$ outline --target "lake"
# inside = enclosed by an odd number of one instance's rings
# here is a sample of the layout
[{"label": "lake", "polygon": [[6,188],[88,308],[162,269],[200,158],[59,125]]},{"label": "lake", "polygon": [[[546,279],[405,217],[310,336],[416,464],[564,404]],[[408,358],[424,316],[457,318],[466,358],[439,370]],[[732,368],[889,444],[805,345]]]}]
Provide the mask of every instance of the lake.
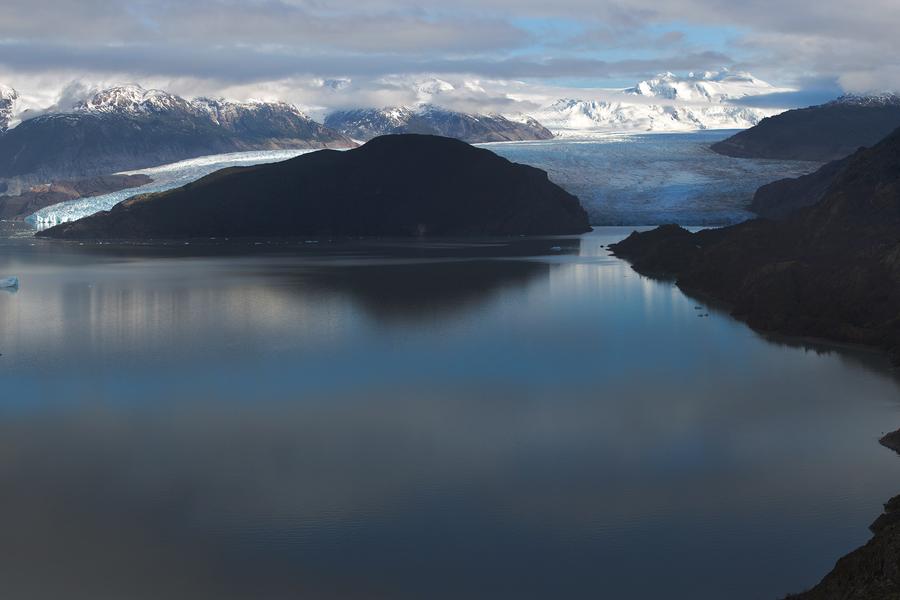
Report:
[{"label": "lake", "polygon": [[723,312],[687,297],[670,282],[643,278],[605,250],[632,228],[603,227],[585,236],[432,242],[204,242],[119,246],[33,240],[28,232],[5,223],[0,239],[0,275],[19,275],[19,293],[0,292],[0,550],[0,596],[44,599],[185,598],[458,598],[775,599],[813,585],[844,554],[869,538],[867,526],[899,487],[900,459],[876,443],[882,433],[900,426],[900,385],[880,354],[765,339]]}]

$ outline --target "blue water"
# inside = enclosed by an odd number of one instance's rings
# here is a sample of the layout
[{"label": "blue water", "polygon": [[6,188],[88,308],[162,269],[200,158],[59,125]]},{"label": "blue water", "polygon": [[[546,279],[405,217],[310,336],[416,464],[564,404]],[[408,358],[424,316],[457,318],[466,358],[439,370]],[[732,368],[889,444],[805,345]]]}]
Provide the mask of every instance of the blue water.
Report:
[{"label": "blue water", "polygon": [[732,135],[735,131],[707,131],[693,133],[614,135],[604,139],[581,142],[555,140],[538,142],[487,144],[489,149],[511,160],[540,167],[548,171],[552,180],[580,198],[588,211],[593,224],[621,225],[673,223],[700,225],[718,225],[739,222],[753,216],[747,209],[754,192],[761,185],[780,178],[798,176],[815,170],[820,164],[810,162],[739,159],[721,156],[708,149],[711,144]]},{"label": "blue water", "polygon": [[880,504],[899,491],[900,459],[877,444],[880,433],[900,426],[900,386],[879,354],[770,342],[728,316],[685,296],[670,283],[640,277],[603,247],[629,233],[627,228],[604,228],[582,237],[433,243],[246,243],[119,247],[46,242],[22,235],[0,238],[0,273],[20,276],[19,293],[0,293],[0,594],[5,598],[186,598],[606,598],[775,599],[815,584],[839,556],[865,541]]}]

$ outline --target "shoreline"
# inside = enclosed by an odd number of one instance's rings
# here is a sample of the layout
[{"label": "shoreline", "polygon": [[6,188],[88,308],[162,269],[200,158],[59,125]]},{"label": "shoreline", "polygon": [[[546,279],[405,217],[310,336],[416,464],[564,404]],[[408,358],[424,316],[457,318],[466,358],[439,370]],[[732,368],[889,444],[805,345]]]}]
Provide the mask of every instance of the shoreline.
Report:
[{"label": "shoreline", "polygon": [[[900,598],[900,493],[883,504],[883,511],[869,526],[872,536],[865,544],[851,551],[837,560],[833,568],[813,587],[803,592],[786,596],[785,600],[887,600]],[[886,434],[878,440],[880,444],[900,455],[900,429]]]},{"label": "shoreline", "polygon": [[[747,316],[734,313],[734,304],[718,298],[701,290],[684,286],[679,283],[677,274],[663,271],[639,270],[628,257],[617,253],[611,248],[610,255],[627,262],[635,273],[651,279],[673,283],[685,296],[725,313],[731,318],[743,324],[756,334],[773,343],[797,344],[803,346],[820,346],[827,350],[858,352],[880,357],[886,361],[887,372],[900,376],[900,363],[896,362],[888,349],[875,343],[853,342],[822,336],[792,334],[781,331],[757,327],[752,324]],[[898,444],[900,448],[900,430],[898,430]]]}]

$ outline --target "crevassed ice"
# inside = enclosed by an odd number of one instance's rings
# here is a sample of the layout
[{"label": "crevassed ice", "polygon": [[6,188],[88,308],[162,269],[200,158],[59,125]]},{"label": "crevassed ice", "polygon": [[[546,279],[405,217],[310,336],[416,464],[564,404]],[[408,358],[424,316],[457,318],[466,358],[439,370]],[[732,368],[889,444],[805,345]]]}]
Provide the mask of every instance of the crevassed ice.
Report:
[{"label": "crevassed ice", "polygon": [[98,196],[74,200],[46,207],[27,217],[26,220],[40,230],[65,222],[73,221],[111,208],[123,200],[138,194],[164,191],[184,185],[223,168],[235,166],[248,166],[282,161],[313,151],[312,150],[284,150],[244,152],[205,156],[151,168],[125,172],[122,174],[145,174],[152,178],[153,182],[147,185]]},{"label": "crevassed ice", "polygon": [[579,198],[594,225],[654,225],[674,222],[686,225],[720,225],[738,222],[754,216],[747,210],[755,190],[762,184],[785,177],[796,177],[816,169],[818,165],[799,161],[736,159],[711,152],[708,145],[727,137],[731,132],[711,132],[608,135],[596,139],[575,141],[564,139],[490,144],[492,151],[512,161],[531,165],[546,170],[551,180]]}]

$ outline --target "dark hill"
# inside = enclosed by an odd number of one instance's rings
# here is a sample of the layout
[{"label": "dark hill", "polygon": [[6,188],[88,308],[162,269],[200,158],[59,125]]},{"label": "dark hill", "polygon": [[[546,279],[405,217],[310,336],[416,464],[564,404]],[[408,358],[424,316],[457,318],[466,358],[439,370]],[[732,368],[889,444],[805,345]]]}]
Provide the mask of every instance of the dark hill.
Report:
[{"label": "dark hill", "polygon": [[805,160],[823,162],[844,158],[862,146],[871,147],[900,126],[900,101],[889,98],[881,102],[866,103],[851,99],[842,99],[823,105],[789,111],[763,120],[755,126],[713,145],[712,149],[720,154],[741,158],[759,158],[793,160]]},{"label": "dark hill", "polygon": [[117,239],[210,237],[371,236],[456,236],[582,233],[589,230],[588,218],[577,198],[550,182],[545,171],[511,162],[491,152],[451,139],[416,134],[378,137],[358,149],[343,151],[323,150],[280,163],[222,170],[181,188],[162,193],[139,196],[120,203],[110,211],[55,227],[39,234],[48,237],[78,239]]},{"label": "dark hill", "polygon": [[814,205],[823,198],[832,182],[853,157],[852,155],[846,158],[829,162],[813,173],[795,178],[786,178],[761,186],[755,193],[749,209],[761,217],[777,220],[781,220],[787,217],[798,209]]}]

